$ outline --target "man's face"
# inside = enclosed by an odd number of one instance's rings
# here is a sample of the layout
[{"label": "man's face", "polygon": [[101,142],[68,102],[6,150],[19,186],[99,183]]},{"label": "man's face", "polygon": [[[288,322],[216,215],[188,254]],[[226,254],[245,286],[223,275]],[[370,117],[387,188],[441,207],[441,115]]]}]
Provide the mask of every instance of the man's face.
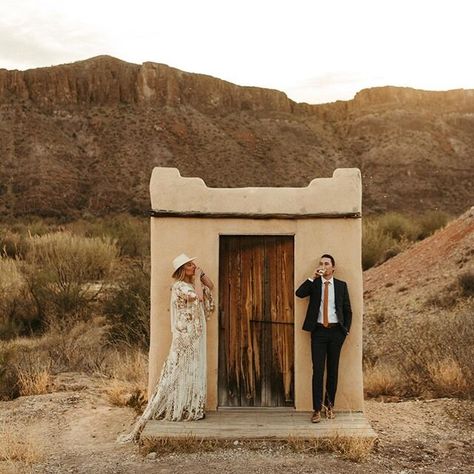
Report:
[{"label": "man's face", "polygon": [[323,275],[326,279],[330,279],[332,276],[334,272],[335,268],[332,263],[331,259],[326,257],[322,257],[320,260],[319,265],[320,268],[324,269],[324,273]]}]

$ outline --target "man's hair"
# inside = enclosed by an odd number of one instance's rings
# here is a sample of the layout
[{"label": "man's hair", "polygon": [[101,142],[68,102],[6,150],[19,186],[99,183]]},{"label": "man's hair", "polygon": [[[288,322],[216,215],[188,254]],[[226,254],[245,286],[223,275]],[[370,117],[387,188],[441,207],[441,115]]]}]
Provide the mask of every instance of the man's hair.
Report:
[{"label": "man's hair", "polygon": [[331,261],[333,266],[335,266],[335,260],[332,255],[327,254],[323,254],[321,257],[321,259],[324,258],[329,258]]}]

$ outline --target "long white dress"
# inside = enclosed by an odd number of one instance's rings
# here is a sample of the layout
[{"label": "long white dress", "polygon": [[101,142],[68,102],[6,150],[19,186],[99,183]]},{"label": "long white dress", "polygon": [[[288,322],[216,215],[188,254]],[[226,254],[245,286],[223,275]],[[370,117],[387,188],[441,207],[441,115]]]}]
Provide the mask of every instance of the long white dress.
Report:
[{"label": "long white dress", "polygon": [[199,301],[193,285],[183,281],[178,281],[173,284],[171,291],[170,312],[171,317],[172,341],[168,356],[164,363],[160,378],[153,392],[143,413],[136,423],[131,433],[119,437],[119,441],[123,442],[137,440],[144,426],[149,419],[160,419],[173,421],[198,420],[204,417],[204,413],[206,398],[206,320],[214,308],[214,304],[211,292],[207,287],[203,285],[203,302]]}]

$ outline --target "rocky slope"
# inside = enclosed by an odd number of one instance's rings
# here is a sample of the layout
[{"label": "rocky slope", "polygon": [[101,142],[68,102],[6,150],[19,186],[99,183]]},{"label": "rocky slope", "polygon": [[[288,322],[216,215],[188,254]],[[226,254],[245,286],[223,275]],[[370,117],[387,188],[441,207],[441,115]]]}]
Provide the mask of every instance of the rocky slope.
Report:
[{"label": "rocky slope", "polygon": [[474,190],[474,90],[428,92],[405,88],[385,87],[360,91],[352,101],[319,105],[297,104],[278,91],[236,85],[208,76],[188,73],[156,63],[130,64],[111,57],[102,56],[77,63],[25,71],[0,71],[0,215],[77,216],[113,212],[143,213],[149,209],[148,182],[153,166],[175,166],[184,176],[201,176],[209,186],[305,186],[313,177],[330,176],[336,167],[359,167],[364,175],[364,212],[397,210],[416,213],[428,209],[439,209],[452,213],[463,211]]}]

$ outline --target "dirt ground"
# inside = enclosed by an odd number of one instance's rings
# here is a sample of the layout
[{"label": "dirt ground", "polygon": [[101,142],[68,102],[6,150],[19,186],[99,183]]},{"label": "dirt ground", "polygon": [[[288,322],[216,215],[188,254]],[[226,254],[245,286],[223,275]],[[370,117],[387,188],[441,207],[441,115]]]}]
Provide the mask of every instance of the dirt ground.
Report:
[{"label": "dirt ground", "polygon": [[124,432],[130,427],[135,415],[132,409],[111,406],[104,396],[104,383],[100,379],[72,373],[57,376],[55,393],[24,397],[8,402],[0,402],[0,426],[4,434],[11,432],[21,433],[26,444],[33,447],[37,460],[29,464],[17,461],[0,461],[0,473],[90,473],[94,474],[123,473],[264,473],[400,473],[474,473],[474,402],[454,399],[367,401],[365,405],[366,413],[378,437],[375,449],[364,462],[357,463],[346,459],[342,454],[325,452],[310,453],[293,451],[290,447],[269,443],[255,447],[235,445],[229,448],[218,448],[209,452],[155,454],[141,455],[136,445],[121,445],[116,442],[117,435]]}]

